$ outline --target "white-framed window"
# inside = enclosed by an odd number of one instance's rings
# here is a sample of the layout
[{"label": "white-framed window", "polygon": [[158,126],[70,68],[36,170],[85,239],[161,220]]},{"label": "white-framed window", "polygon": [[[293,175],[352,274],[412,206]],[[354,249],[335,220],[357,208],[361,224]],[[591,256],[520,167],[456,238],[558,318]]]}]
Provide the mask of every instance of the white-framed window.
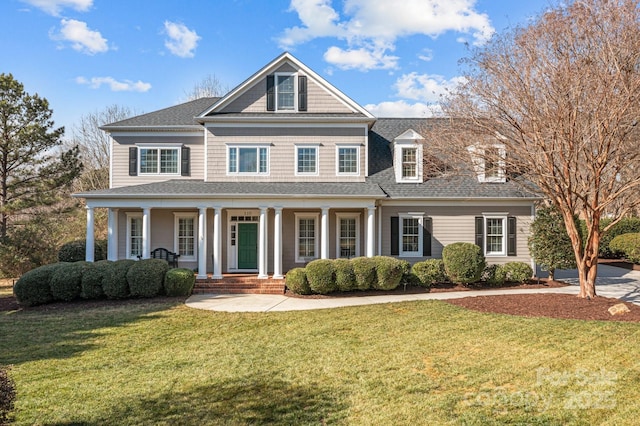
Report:
[{"label": "white-framed window", "polygon": [[296,74],[288,73],[275,73],[276,111],[296,111]]},{"label": "white-framed window", "polygon": [[402,179],[417,179],[417,147],[403,147],[401,151],[401,161]]},{"label": "white-framed window", "polygon": [[403,257],[419,257],[423,255],[423,229],[424,215],[401,215],[399,218],[399,226],[400,246],[399,255]]},{"label": "white-framed window", "polygon": [[484,215],[484,251],[486,256],[506,256],[507,236],[507,216],[497,215]]},{"label": "white-framed window", "polygon": [[194,261],[197,259],[197,236],[197,215],[194,213],[174,213],[174,252],[179,254],[181,260]]},{"label": "white-framed window", "polygon": [[315,213],[295,213],[296,232],[295,239],[295,263],[305,263],[314,259],[318,258],[318,222],[319,214]]},{"label": "white-framed window", "polygon": [[159,174],[168,175],[180,175],[180,147],[138,147],[139,153],[139,175],[155,175]]},{"label": "white-framed window", "polygon": [[359,162],[360,150],[359,146],[336,146],[337,173],[339,175],[359,175]]},{"label": "white-framed window", "polygon": [[318,175],[318,145],[296,145],[296,175]]},{"label": "white-framed window", "polygon": [[127,231],[126,248],[126,257],[130,259],[136,259],[142,255],[143,220],[143,216],[142,213],[126,213],[127,222],[126,233]]},{"label": "white-framed window", "polygon": [[468,149],[471,154],[472,160],[479,182],[486,182],[501,183],[506,181],[506,150],[502,144],[497,143],[495,144],[470,146]]},{"label": "white-framed window", "polygon": [[336,213],[336,258],[351,258],[360,256],[360,215],[357,213]]},{"label": "white-framed window", "polygon": [[269,148],[266,146],[228,146],[227,165],[227,173],[231,175],[254,174],[262,174],[264,175],[269,173]]}]

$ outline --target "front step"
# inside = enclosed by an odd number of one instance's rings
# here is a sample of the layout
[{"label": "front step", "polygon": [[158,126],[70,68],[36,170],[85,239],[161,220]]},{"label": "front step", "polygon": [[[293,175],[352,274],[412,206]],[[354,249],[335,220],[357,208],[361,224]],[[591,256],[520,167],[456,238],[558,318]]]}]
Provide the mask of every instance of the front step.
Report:
[{"label": "front step", "polygon": [[285,279],[259,279],[254,275],[251,276],[226,276],[221,279],[215,279],[197,280],[192,294],[285,294]]}]

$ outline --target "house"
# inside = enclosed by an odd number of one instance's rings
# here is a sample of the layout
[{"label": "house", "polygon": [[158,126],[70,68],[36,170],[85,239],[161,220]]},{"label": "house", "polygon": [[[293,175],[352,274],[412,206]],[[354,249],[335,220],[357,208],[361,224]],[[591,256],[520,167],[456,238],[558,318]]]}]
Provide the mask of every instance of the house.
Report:
[{"label": "house", "polygon": [[87,202],[87,261],[93,261],[94,208],[108,208],[108,259],[148,258],[152,249],[164,247],[179,253],[180,266],[196,269],[199,278],[221,278],[223,273],[249,272],[260,278],[282,278],[289,269],[301,266],[314,259],[383,255],[395,256],[412,262],[441,256],[444,245],[460,241],[474,242],[483,247],[488,262],[498,264],[510,261],[532,262],[526,242],[536,199],[505,178],[504,171],[480,167],[478,173],[465,176],[433,176],[424,170],[423,157],[428,153],[430,133],[439,119],[378,119],[289,53],[284,52],[222,98],[203,98],[101,127],[111,135],[110,189],[74,194]]}]

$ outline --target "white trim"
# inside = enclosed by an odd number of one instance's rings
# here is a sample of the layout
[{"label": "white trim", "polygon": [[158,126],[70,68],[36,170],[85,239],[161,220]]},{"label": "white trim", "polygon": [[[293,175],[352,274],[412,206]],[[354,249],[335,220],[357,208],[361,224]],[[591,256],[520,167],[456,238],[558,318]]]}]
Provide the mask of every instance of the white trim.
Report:
[{"label": "white trim", "polygon": [[[274,112],[279,113],[285,113],[298,112],[298,72],[273,72],[274,78]],[[293,108],[287,109],[281,109],[278,104],[278,77],[293,77]]]},{"label": "white trim", "polygon": [[[473,166],[477,176],[478,181],[482,183],[502,183],[506,182],[506,162],[504,159],[506,158],[506,150],[503,144],[497,143],[492,144],[472,145],[467,148],[468,152],[470,153]],[[483,157],[485,148],[497,148],[499,151],[499,155],[503,160],[498,162],[498,176],[488,177],[486,175],[486,159]],[[482,154],[477,155],[478,152],[482,152]]]},{"label": "white trim", "polygon": [[[423,257],[423,243],[424,221],[424,213],[415,213],[411,214],[409,213],[407,214],[399,214],[398,226],[399,226],[398,232],[399,238],[399,257]],[[416,251],[403,251],[403,219],[418,219],[418,246]]]},{"label": "white trim", "polygon": [[[507,229],[508,225],[507,221],[508,213],[497,213],[482,213],[483,219],[483,237],[484,247],[482,248],[483,252],[486,257],[507,257],[507,240],[508,236]],[[491,252],[487,251],[488,231],[487,221],[490,219],[498,219],[502,221],[502,237],[501,251],[497,252]]]},{"label": "white trim", "polygon": [[355,253],[353,257],[360,257],[360,242],[361,238],[360,227],[360,219],[361,215],[360,213],[342,212],[336,212],[336,253],[335,258],[341,258],[341,225],[340,221],[343,219],[355,219]]},{"label": "white trim", "polygon": [[[174,252],[180,254],[180,258],[180,260],[187,261],[198,261],[198,239],[199,241],[198,213],[194,212],[174,212]],[[179,219],[193,219],[193,255],[191,256],[182,255],[179,251]]]},{"label": "white trim", "polygon": [[[137,176],[181,176],[181,148],[184,144],[174,144],[160,145],[153,143],[155,144],[135,144],[138,150],[137,157]],[[161,172],[161,150],[175,150],[177,153],[176,173],[166,173]],[[157,172],[141,172],[141,150],[157,150]]]},{"label": "white trim", "polygon": [[[361,153],[360,149],[360,145],[350,144],[341,144],[337,143],[335,153],[335,172],[337,176],[360,176],[360,169],[361,171],[360,164],[361,161],[360,157]],[[356,172],[340,172],[339,169],[340,166],[339,161],[339,157],[340,149],[356,149]]]},{"label": "white trim", "polygon": [[[319,168],[320,144],[295,144],[294,149],[295,161],[294,176],[319,176]],[[315,151],[315,172],[299,172],[298,153],[299,149],[308,149],[312,147]]]},{"label": "white trim", "polygon": [[141,241],[140,250],[140,257],[142,254],[142,243],[143,233],[142,229],[143,225],[143,212],[126,212],[126,247],[125,258],[137,260],[137,255],[131,255],[131,219],[140,219],[140,237]]},{"label": "white trim", "polygon": [[[270,176],[270,148],[271,144],[267,143],[249,143],[245,144],[241,143],[226,144],[226,176]],[[256,172],[239,172],[239,163],[240,159],[239,152],[240,149],[256,149]],[[266,149],[267,162],[266,166],[267,168],[265,172],[260,172],[260,149]],[[230,172],[230,153],[231,149],[236,149],[236,172]]]},{"label": "white trim", "polygon": [[[295,221],[295,263],[306,263],[312,260],[319,258],[319,213],[299,213],[294,213]],[[299,221],[301,219],[314,219],[314,250],[315,256],[311,257],[299,257],[299,240],[300,236]]]},{"label": "white trim", "polygon": [[148,130],[133,131],[131,130],[124,130],[120,131],[116,129],[111,130],[103,129],[112,136],[125,137],[139,136],[148,137],[198,137],[200,133],[202,127],[200,125],[194,126],[194,131],[175,131],[171,132],[163,131],[153,131],[153,129],[164,127],[162,126],[153,126],[148,128]]},{"label": "white trim", "polygon": [[[208,132],[206,127],[203,127],[203,133],[204,155],[204,159],[203,157],[204,164],[203,179],[205,182],[208,181],[208,145],[207,140],[208,136]],[[191,158],[190,157],[190,162],[191,162]]]},{"label": "white trim", "polygon": [[[241,210],[237,209],[225,209],[226,215],[226,219],[227,239],[226,248],[227,270],[231,272],[258,272],[258,269],[239,269],[238,266],[238,224],[242,224],[249,223],[258,224],[258,233],[259,231],[259,222],[260,210],[255,208],[255,200],[250,208]],[[258,217],[258,220],[244,221],[232,221],[233,216]],[[232,235],[232,226],[236,225],[235,236]],[[224,209],[225,205],[217,205],[217,208]],[[232,245],[232,239],[235,237],[235,245]]]},{"label": "white trim", "polygon": [[[393,159],[396,178],[396,183],[419,183],[423,181],[423,148],[421,144],[416,144],[411,141],[411,143],[398,143],[394,144],[394,154]],[[403,151],[406,149],[416,149],[416,175],[413,177],[407,177],[403,176]]]}]

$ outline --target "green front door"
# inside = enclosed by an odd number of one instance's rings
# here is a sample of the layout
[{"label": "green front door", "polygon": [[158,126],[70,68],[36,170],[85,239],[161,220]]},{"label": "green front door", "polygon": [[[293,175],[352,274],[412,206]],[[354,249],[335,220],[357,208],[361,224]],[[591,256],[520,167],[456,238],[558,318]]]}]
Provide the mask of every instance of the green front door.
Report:
[{"label": "green front door", "polygon": [[238,223],[238,269],[257,269],[257,261],[258,223]]}]

